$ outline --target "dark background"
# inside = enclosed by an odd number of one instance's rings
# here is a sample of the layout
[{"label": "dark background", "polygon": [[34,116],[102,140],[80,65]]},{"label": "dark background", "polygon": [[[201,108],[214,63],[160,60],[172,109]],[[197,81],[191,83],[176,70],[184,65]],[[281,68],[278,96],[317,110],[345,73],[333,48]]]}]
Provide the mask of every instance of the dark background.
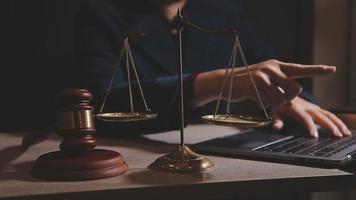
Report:
[{"label": "dark background", "polygon": [[[75,19],[79,6],[79,0],[1,0],[0,5],[1,20],[0,39],[0,90],[1,94],[0,103],[0,129],[24,129],[44,127],[55,119],[55,107],[54,100],[55,94],[69,82],[72,74],[74,55],[74,35]],[[269,47],[273,49],[277,58],[290,62],[311,63],[313,1],[307,0],[270,0],[266,1],[256,0],[242,0],[253,28]],[[305,81],[305,85],[310,85],[310,81]]]}]

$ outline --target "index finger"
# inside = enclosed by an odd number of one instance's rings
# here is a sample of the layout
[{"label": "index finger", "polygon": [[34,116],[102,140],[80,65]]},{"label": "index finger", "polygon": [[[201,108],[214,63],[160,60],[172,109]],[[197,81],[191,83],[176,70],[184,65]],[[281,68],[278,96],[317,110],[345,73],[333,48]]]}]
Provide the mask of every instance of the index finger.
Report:
[{"label": "index finger", "polygon": [[288,77],[293,78],[301,78],[314,76],[319,75],[324,75],[331,74],[336,72],[336,67],[334,66],[320,65],[305,65],[292,63],[288,63],[280,62],[280,68]]}]

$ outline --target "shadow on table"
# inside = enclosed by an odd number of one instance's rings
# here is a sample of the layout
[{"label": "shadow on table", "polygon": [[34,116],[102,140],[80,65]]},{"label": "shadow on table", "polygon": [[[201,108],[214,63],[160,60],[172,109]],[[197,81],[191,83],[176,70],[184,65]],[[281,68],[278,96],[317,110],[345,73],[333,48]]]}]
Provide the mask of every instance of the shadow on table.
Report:
[{"label": "shadow on table", "polygon": [[5,148],[0,151],[0,181],[3,180],[19,180],[35,182],[41,181],[40,180],[32,178],[30,174],[31,169],[34,163],[34,161],[29,161],[20,163],[12,164],[10,163],[15,160],[26,152],[20,145],[15,145],[17,146],[12,146]]},{"label": "shadow on table", "polygon": [[4,167],[0,169],[0,181],[7,180],[18,180],[30,182],[46,182],[43,180],[41,180],[33,178],[30,173],[31,169],[34,164],[35,161],[27,161],[25,162],[5,165]]},{"label": "shadow on table", "polygon": [[117,137],[113,138],[109,137],[97,137],[97,141],[98,145],[101,145],[115,147],[119,147],[137,148],[148,152],[164,154],[174,150],[177,145],[173,144],[170,144],[162,142],[150,140],[146,138],[142,137],[134,137],[130,138],[126,137],[117,138]]},{"label": "shadow on table", "polygon": [[0,169],[4,168],[3,167],[3,165],[5,165],[13,161],[19,157],[26,152],[26,151],[22,149],[20,145],[15,145],[17,146],[13,146],[7,147],[5,148],[0,151]]},{"label": "shadow on table", "polygon": [[186,173],[182,174],[165,172],[156,171],[147,169],[148,170],[139,171],[128,174],[128,179],[133,182],[136,183],[148,185],[172,185],[191,184],[212,179],[213,178],[213,174],[209,173]]},{"label": "shadow on table", "polygon": [[[145,138],[141,136],[128,137],[122,136],[117,137],[109,136],[101,136],[95,135],[97,142],[97,146],[101,146],[122,147],[137,148],[154,153],[166,153],[174,149],[176,145],[174,145],[163,142],[156,141]],[[43,130],[31,132],[27,134],[10,134],[16,137],[22,137],[22,142],[23,144],[25,139],[28,143],[29,137],[27,136],[35,137],[36,139],[31,138],[30,140],[33,140],[28,148],[47,141],[58,141],[58,145],[60,144],[62,139],[57,135],[52,132],[50,132],[46,129]],[[14,150],[16,152],[21,151],[21,146],[17,149],[18,148],[9,149],[8,153]],[[0,165],[3,163],[0,157]],[[0,154],[1,156],[1,151]]]},{"label": "shadow on table", "polygon": [[356,175],[356,163],[353,163],[349,165],[338,169],[349,173],[351,173],[355,175]]},{"label": "shadow on table", "polygon": [[256,161],[268,162],[282,164],[293,165],[307,167],[319,168],[328,169],[336,169],[350,173],[352,173],[356,175],[356,162],[346,166],[342,166],[342,167],[335,164],[319,163],[305,162],[297,160],[284,160],[272,158],[263,157],[259,157],[244,155],[236,155],[212,152],[200,151],[196,150],[193,145],[193,150],[204,155],[208,155],[221,157],[232,158],[249,160]]}]

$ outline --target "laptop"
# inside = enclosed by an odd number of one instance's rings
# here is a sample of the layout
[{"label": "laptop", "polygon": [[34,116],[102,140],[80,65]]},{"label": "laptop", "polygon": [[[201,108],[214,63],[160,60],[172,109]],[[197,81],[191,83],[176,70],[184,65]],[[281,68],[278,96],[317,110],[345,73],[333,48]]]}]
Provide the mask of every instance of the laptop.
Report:
[{"label": "laptop", "polygon": [[305,165],[309,165],[323,167],[334,167],[338,168],[352,166],[356,163],[356,132],[353,131],[352,136],[339,139],[334,138],[323,129],[319,129],[319,139],[311,138],[304,130],[298,129],[293,129],[281,131],[277,133],[269,129],[256,129],[237,134],[230,136],[218,138],[199,143],[193,146],[195,150],[201,153],[216,154],[237,157],[250,158],[267,161],[277,161]]}]

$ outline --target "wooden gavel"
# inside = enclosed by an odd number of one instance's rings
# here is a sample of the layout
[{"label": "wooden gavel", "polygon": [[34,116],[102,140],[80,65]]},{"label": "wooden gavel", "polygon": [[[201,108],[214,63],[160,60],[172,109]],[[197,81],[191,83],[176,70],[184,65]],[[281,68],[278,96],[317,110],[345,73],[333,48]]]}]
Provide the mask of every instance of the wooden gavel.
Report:
[{"label": "wooden gavel", "polygon": [[57,134],[64,138],[60,146],[60,151],[51,152],[38,157],[32,170],[32,176],[48,180],[65,181],[73,181],[99,179],[116,176],[124,173],[129,169],[122,156],[117,152],[109,150],[95,149],[96,142],[93,136],[96,131],[93,118],[93,107],[88,104],[92,99],[92,95],[87,90],[81,89],[67,89],[59,94],[57,98],[57,102],[59,106],[57,120]]},{"label": "wooden gavel", "polygon": [[64,138],[62,143],[60,145],[60,149],[67,154],[80,154],[87,153],[94,150],[96,142],[93,136],[96,131],[94,126],[93,113],[93,107],[88,104],[92,101],[92,96],[87,90],[81,89],[67,89],[59,94],[57,97],[57,102],[59,106],[57,117],[57,128],[58,134]]}]

